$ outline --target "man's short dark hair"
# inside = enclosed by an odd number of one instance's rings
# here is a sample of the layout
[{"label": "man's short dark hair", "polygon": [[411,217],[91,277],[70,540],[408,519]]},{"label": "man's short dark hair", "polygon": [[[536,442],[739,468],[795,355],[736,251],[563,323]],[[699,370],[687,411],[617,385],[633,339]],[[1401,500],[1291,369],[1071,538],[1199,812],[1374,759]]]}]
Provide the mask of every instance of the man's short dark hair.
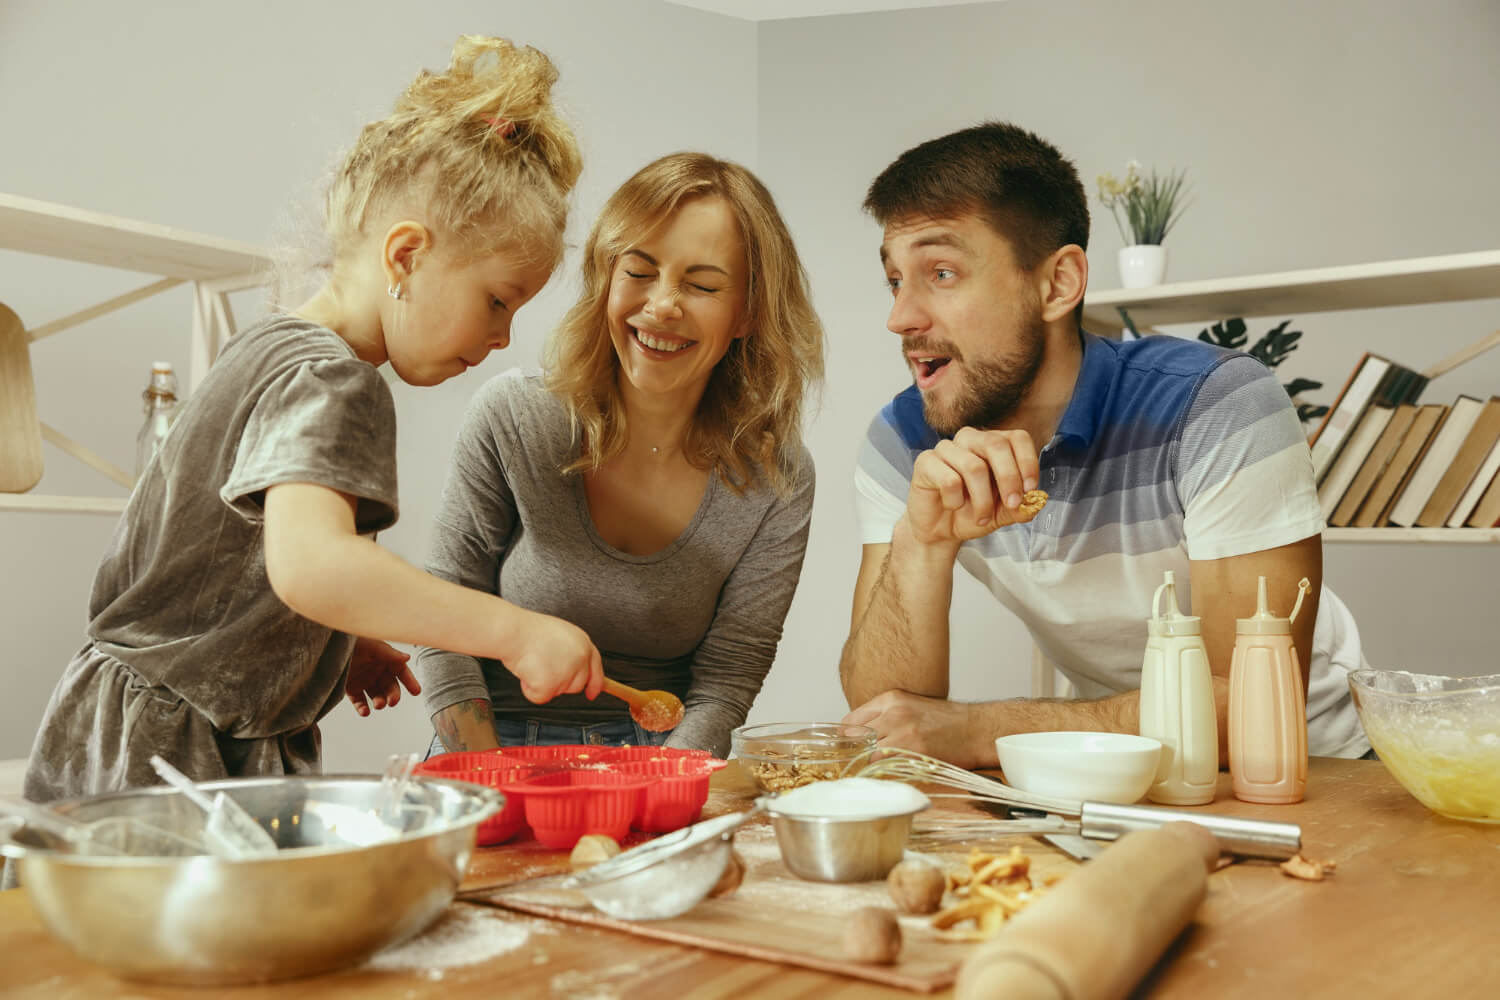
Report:
[{"label": "man's short dark hair", "polygon": [[1090,223],[1086,195],[1075,167],[1056,147],[1032,133],[1006,122],[987,122],[926,142],[903,153],[872,182],[863,206],[881,225],[913,218],[942,218],[967,213],[979,214],[998,233],[1009,240],[1021,266],[1029,271],[1062,245],[1075,244],[1087,250]]}]

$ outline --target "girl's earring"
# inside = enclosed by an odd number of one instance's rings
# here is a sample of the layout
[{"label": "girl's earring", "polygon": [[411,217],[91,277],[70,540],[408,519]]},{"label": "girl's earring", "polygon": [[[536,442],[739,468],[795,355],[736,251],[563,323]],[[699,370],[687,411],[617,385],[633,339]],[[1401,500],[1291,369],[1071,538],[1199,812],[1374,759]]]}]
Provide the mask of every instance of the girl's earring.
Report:
[{"label": "girl's earring", "polygon": [[402,283],[398,281],[393,285],[388,285],[388,295],[395,300],[400,300],[403,294]]}]

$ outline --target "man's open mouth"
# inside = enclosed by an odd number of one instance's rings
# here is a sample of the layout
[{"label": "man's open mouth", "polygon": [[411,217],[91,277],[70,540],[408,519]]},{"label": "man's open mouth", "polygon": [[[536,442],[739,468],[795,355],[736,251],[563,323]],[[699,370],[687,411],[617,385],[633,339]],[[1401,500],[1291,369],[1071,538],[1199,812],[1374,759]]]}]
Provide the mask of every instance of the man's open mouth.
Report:
[{"label": "man's open mouth", "polygon": [[924,356],[911,358],[920,379],[925,379],[929,378],[949,363],[951,358],[942,356]]}]

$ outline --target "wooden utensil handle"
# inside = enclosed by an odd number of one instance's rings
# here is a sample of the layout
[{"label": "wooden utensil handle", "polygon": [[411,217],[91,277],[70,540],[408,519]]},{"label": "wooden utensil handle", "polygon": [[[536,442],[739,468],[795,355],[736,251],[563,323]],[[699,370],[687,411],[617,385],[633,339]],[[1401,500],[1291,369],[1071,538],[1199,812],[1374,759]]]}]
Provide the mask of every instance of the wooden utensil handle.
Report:
[{"label": "wooden utensil handle", "polygon": [[1053,889],[1014,918],[993,941],[982,946],[962,966],[954,989],[957,1000],[1004,997],[1008,1000],[1112,1000],[1126,996],[1189,921],[1206,893],[1207,875],[1217,863],[1219,849],[1214,837],[1200,826],[1174,822],[1158,829],[1130,831],[1094,860],[1069,874]]},{"label": "wooden utensil handle", "polygon": [[639,690],[606,677],[603,681],[601,690],[625,701],[633,707],[644,698],[643,693]]}]

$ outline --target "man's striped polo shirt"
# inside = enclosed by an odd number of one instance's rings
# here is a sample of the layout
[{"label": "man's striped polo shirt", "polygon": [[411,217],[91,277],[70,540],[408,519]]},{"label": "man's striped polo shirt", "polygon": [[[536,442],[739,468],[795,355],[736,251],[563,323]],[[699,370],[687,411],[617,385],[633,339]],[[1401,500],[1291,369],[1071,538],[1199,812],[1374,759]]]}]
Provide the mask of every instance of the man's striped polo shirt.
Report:
[{"label": "man's striped polo shirt", "polygon": [[[1029,524],[1009,526],[963,544],[958,561],[1026,624],[1039,648],[1088,699],[1138,688],[1152,595],[1168,569],[1176,572],[1179,600],[1190,604],[1189,561],[1218,559],[1274,548],[1320,533],[1322,524],[1307,443],[1290,398],[1270,371],[1254,357],[1167,335],[1118,342],[1084,333],[1084,353],[1074,393],[1054,437],[1040,450],[1041,486],[1051,496],[1043,512]],[[924,419],[920,394],[914,385],[895,397],[871,422],[855,474],[862,543],[887,543],[904,508],[915,459],[941,439]],[[1316,623],[1308,704],[1310,753],[1357,757],[1369,748],[1352,708],[1345,674],[1363,665],[1357,629],[1344,605],[1325,586]]]}]

